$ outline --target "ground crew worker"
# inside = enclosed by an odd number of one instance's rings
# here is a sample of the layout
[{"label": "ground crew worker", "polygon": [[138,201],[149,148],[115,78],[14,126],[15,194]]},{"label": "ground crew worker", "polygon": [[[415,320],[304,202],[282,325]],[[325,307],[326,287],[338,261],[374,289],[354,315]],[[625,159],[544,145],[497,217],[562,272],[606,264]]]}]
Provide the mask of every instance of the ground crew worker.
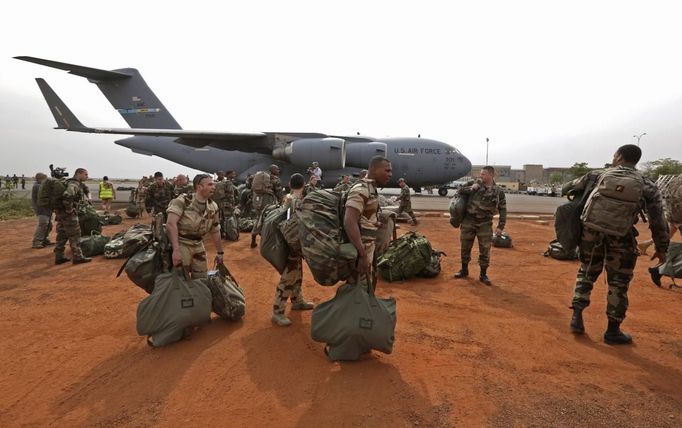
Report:
[{"label": "ground crew worker", "polygon": [[152,214],[152,216],[159,212],[163,212],[166,218],[166,210],[171,199],[173,199],[173,186],[165,180],[162,173],[157,171],[154,175],[154,180],[147,189],[145,203],[147,212]]},{"label": "ground crew worker", "polygon": [[[284,194],[283,187],[279,178],[280,170],[278,166],[274,164],[269,168],[269,185],[264,189],[257,189],[252,182],[252,207],[256,212],[256,223],[253,228],[251,234],[251,242],[250,247],[253,248],[257,247],[256,236],[260,233],[261,221],[262,223],[261,215],[265,207],[274,204],[280,204]],[[254,180],[258,179],[255,175]]]},{"label": "ground crew worker", "polygon": [[173,192],[173,197],[176,198],[182,194],[188,194],[193,192],[193,186],[189,182],[188,177],[180,173],[175,179],[174,183]]},{"label": "ground crew worker", "polygon": [[418,224],[417,220],[412,210],[411,204],[411,200],[410,189],[406,182],[404,178],[399,178],[398,183],[401,189],[401,192],[398,198],[399,204],[399,208],[397,212],[397,216],[400,216],[402,212],[406,212],[410,216],[411,220],[411,224],[416,225]]},{"label": "ground crew worker", "polygon": [[40,186],[43,181],[47,179],[47,175],[43,173],[37,173],[35,177],[36,180],[32,188],[31,204],[38,221],[34,234],[32,244],[32,248],[39,249],[49,245],[55,245],[47,239],[52,228],[51,218],[52,216],[52,209],[40,207],[38,204],[38,195]]},{"label": "ground crew worker", "polygon": [[368,175],[352,186],[348,193],[345,206],[344,229],[348,237],[358,252],[358,261],[356,270],[348,282],[357,284],[370,274],[373,278],[366,278],[372,281],[375,274],[372,269],[374,257],[376,233],[380,225],[378,219],[377,213],[379,209],[379,203],[377,187],[383,187],[387,185],[392,175],[392,168],[389,160],[381,156],[375,156],[370,160]]},{"label": "ground crew worker", "polygon": [[208,265],[203,239],[205,235],[209,234],[213,240],[217,253],[215,263],[223,263],[223,253],[217,204],[211,199],[215,189],[212,177],[207,174],[197,174],[193,180],[194,193],[184,193],[171,201],[167,210],[168,217],[166,224],[167,234],[172,246],[172,262],[175,267],[181,265],[189,271],[193,279],[207,277]]},{"label": "ground crew worker", "polygon": [[469,182],[457,190],[459,194],[468,196],[465,215],[460,228],[461,256],[461,270],[455,274],[454,278],[464,278],[469,276],[468,265],[471,259],[471,255],[474,239],[478,239],[480,272],[479,281],[491,287],[492,283],[486,273],[490,263],[490,250],[492,242],[492,221],[495,214],[499,211],[499,221],[494,235],[501,236],[506,223],[506,201],[504,191],[494,181],[494,168],[490,166],[484,166],[481,171],[479,180]]},{"label": "ground crew worker", "polygon": [[115,190],[113,184],[108,181],[108,177],[104,175],[103,181],[99,183],[99,197],[102,203],[102,209],[106,212],[111,211],[111,202],[116,196]]},{"label": "ground crew worker", "polygon": [[[626,220],[629,225],[625,236],[617,236],[596,230],[584,221],[581,242],[579,248],[581,265],[577,273],[576,284],[571,307],[574,311],[570,324],[571,331],[576,334],[583,334],[585,330],[583,321],[582,312],[590,303],[590,296],[594,283],[601,273],[605,264],[608,284],[607,311],[608,326],[604,336],[604,341],[609,344],[627,344],[632,342],[632,336],[619,330],[624,319],[629,303],[627,293],[637,260],[636,247],[636,229],[633,227],[639,212],[639,207],[628,213],[631,203],[608,197],[611,209],[601,214],[610,217],[605,219],[606,223],[620,224],[619,220],[625,215],[630,216]],[[669,239],[668,229],[663,214],[663,205],[660,193],[653,182],[645,178],[635,168],[641,157],[642,152],[638,146],[630,144],[622,146],[615,152],[612,163],[613,167],[602,170],[593,171],[565,185],[563,189],[566,193],[571,190],[584,190],[587,183],[596,177],[598,182],[595,190],[599,189],[602,177],[615,174],[631,179],[631,183],[637,183],[642,192],[639,198],[644,200],[649,219],[649,225],[655,244],[656,251],[652,258],[657,258],[661,264],[665,262]],[[591,195],[581,217],[585,218],[589,204],[596,203]],[[619,185],[613,190],[621,193],[630,191],[623,185]]]},{"label": "ground crew worker", "polygon": [[92,258],[84,257],[80,247],[80,243],[81,231],[78,218],[78,210],[82,204],[89,203],[86,199],[84,192],[84,186],[83,182],[88,179],[88,171],[83,168],[79,168],[74,171],[74,176],[66,181],[66,189],[63,194],[62,199],[62,207],[55,210],[56,229],[57,233],[55,251],[55,264],[59,265],[68,261],[71,259],[64,255],[67,239],[72,252],[73,259],[71,263],[76,264],[91,262]]},{"label": "ground crew worker", "polygon": [[[292,322],[285,314],[287,300],[291,299],[292,304],[291,310],[310,310],[314,308],[314,305],[303,298],[302,291],[302,253],[291,250],[289,254],[285,267],[275,292],[272,321],[279,326],[289,326]],[[305,181],[301,174],[295,173],[290,178],[289,186],[291,190],[290,194],[286,195],[283,201],[282,206],[290,209],[290,215],[296,215],[296,210],[303,198],[303,189]]]}]

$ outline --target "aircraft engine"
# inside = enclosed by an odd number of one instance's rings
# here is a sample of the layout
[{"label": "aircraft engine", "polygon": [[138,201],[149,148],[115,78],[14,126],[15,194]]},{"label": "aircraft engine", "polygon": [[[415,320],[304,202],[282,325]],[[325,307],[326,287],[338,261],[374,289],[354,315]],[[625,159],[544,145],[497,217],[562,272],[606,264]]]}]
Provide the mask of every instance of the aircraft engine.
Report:
[{"label": "aircraft engine", "polygon": [[346,148],[344,139],[329,137],[325,138],[306,138],[295,140],[283,147],[273,149],[273,158],[288,162],[296,166],[304,168],[308,167],[314,161],[318,162],[321,169],[335,170],[345,168]]},{"label": "aircraft engine", "polygon": [[346,166],[350,167],[363,168],[363,169],[367,168],[371,158],[378,155],[382,156],[386,156],[387,146],[385,143],[375,142],[370,143],[354,143],[346,145]]}]

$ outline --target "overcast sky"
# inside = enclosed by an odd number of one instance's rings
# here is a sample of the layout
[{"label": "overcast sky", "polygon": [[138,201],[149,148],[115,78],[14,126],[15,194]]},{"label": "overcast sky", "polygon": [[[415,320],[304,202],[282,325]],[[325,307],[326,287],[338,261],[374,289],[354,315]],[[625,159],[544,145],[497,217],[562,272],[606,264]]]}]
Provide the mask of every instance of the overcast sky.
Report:
[{"label": "overcast sky", "polygon": [[681,7],[678,2],[576,1],[474,1],[298,1],[182,2],[183,8],[170,2],[103,2],[83,1],[39,2],[27,0],[4,6],[0,50],[0,173],[32,174],[52,163],[69,167],[87,166],[92,176],[133,177],[159,169],[170,175],[194,171],[159,158],[137,155],[113,143],[117,136],[78,134],[58,130],[33,78],[43,76],[85,125],[107,127],[128,126],[93,84],[66,72],[12,59],[20,54],[104,69],[135,67],[184,129],[225,131],[293,131],[382,136],[417,136],[440,140],[458,148],[475,164],[485,163],[485,137],[490,137],[490,164],[519,166],[530,163],[565,167],[583,161],[598,167],[609,161],[618,145],[637,142],[632,135],[647,132],[641,140],[645,161],[665,157],[682,158],[682,102]]}]

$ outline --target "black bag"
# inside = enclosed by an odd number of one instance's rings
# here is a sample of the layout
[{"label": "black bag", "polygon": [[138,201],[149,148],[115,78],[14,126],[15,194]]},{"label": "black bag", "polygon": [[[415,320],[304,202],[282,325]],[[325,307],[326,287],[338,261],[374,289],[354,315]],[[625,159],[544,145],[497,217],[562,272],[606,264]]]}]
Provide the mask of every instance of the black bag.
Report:
[{"label": "black bag", "polygon": [[284,271],[289,253],[289,248],[279,226],[281,222],[285,220],[286,216],[286,210],[281,207],[270,205],[263,210],[262,217],[260,252],[262,257],[272,264],[280,274]]},{"label": "black bag", "polygon": [[560,260],[577,260],[578,258],[579,251],[576,246],[572,251],[564,249],[560,242],[558,240],[554,240],[550,242],[547,250],[544,254],[545,257],[551,257]]},{"label": "black bag", "polygon": [[92,231],[90,235],[88,236],[81,237],[79,241],[81,249],[83,256],[87,257],[91,257],[103,254],[105,245],[110,241],[109,237],[102,235],[98,232]]},{"label": "black bag", "polygon": [[126,215],[130,218],[135,218],[139,216],[140,214],[140,210],[138,205],[134,202],[129,202],[127,206],[126,207]]},{"label": "black bag", "polygon": [[512,248],[513,246],[511,237],[507,234],[503,232],[501,235],[493,235],[492,241],[492,245],[495,247],[502,248]]},{"label": "black bag", "polygon": [[580,244],[582,236],[582,222],[580,218],[586,202],[595,184],[597,176],[590,175],[585,188],[581,195],[572,191],[567,194],[570,201],[556,208],[555,215],[555,230],[557,239],[563,248],[575,248]]},{"label": "black bag", "polygon": [[212,297],[212,311],[219,315],[223,319],[231,321],[237,321],[245,315],[246,307],[244,292],[239,286],[236,280],[231,274],[224,264],[221,263],[216,266],[216,270],[208,271],[208,276],[204,281],[210,290]]},{"label": "black bag", "polygon": [[313,340],[327,344],[325,350],[328,357],[331,361],[348,360],[357,360],[363,354],[375,349],[387,354],[391,354],[395,340],[396,310],[396,301],[392,298],[385,299],[376,297],[374,293],[374,286],[363,284],[352,285],[344,284],[338,288],[335,296],[330,300],[320,304],[313,310],[311,322],[311,335]]},{"label": "black bag", "polygon": [[103,225],[117,225],[122,223],[122,218],[120,215],[112,214],[106,214],[104,215],[98,216],[100,221]]}]

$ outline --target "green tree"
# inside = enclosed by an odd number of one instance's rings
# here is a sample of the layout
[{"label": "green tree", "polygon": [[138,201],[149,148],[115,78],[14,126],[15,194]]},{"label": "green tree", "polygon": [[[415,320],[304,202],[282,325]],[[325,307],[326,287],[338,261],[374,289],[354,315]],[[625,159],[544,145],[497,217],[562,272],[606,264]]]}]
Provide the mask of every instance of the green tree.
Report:
[{"label": "green tree", "polygon": [[562,173],[558,172],[553,172],[549,177],[549,183],[552,185],[561,184],[565,181],[564,176]]},{"label": "green tree", "polygon": [[576,162],[573,166],[569,168],[569,172],[572,176],[573,178],[577,178],[581,177],[591,171],[592,169],[587,166],[587,162],[579,162],[581,163]]},{"label": "green tree", "polygon": [[676,175],[682,173],[682,162],[668,158],[660,159],[643,163],[642,166],[643,172],[645,176],[655,181],[662,175]]}]

